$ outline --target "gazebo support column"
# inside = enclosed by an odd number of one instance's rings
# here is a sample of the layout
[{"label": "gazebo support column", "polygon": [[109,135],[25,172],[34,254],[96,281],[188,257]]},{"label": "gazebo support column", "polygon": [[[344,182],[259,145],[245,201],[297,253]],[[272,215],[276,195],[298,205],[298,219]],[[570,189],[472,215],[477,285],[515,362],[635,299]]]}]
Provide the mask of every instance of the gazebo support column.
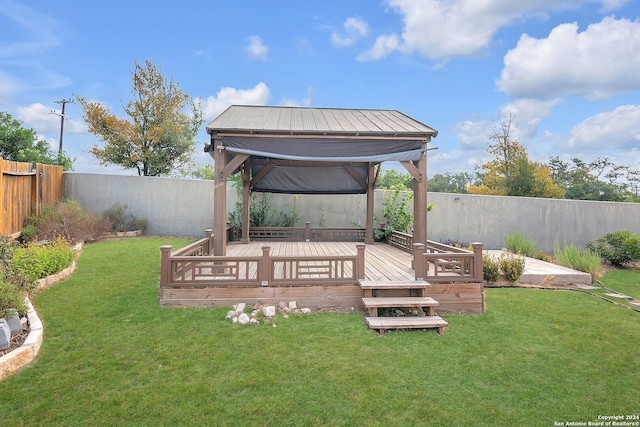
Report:
[{"label": "gazebo support column", "polygon": [[242,179],[243,198],[242,219],[242,233],[241,244],[248,244],[250,241],[249,235],[250,221],[250,170],[248,166],[248,160],[244,166],[241,173]]},{"label": "gazebo support column", "polygon": [[427,244],[427,224],[426,220],[427,210],[427,172],[426,168],[427,164],[426,155],[426,142],[419,160],[411,162],[404,161],[400,162],[413,177],[414,205],[413,213],[414,213],[413,243]]},{"label": "gazebo support column", "polygon": [[374,189],[375,181],[375,169],[373,163],[369,163],[368,166],[367,197],[366,220],[365,244],[374,244],[374,233],[373,229],[374,225],[374,201],[375,187]]},{"label": "gazebo support column", "polygon": [[226,186],[226,178],[224,174],[224,170],[226,165],[226,158],[221,139],[213,139],[212,144],[214,152],[214,173],[215,177],[214,182],[214,256],[226,256],[226,230],[227,216],[226,201],[227,195]]}]

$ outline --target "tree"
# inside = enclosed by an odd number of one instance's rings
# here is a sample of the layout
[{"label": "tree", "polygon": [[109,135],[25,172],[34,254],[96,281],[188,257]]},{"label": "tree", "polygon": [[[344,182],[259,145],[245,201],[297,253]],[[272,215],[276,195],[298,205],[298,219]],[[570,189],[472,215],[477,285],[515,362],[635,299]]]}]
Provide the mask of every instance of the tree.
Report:
[{"label": "tree", "polygon": [[413,180],[412,176],[408,173],[403,175],[396,171],[397,170],[389,169],[381,173],[377,181],[376,188],[387,189],[394,189],[405,190],[412,189],[413,185]]},{"label": "tree", "polygon": [[[571,199],[609,201],[621,201],[625,199],[624,186],[617,183],[617,179],[623,176],[622,170],[627,168],[614,165],[608,158],[599,158],[590,163],[587,163],[577,158],[572,158],[572,164],[567,163],[556,156],[551,158],[549,162],[549,167],[552,172],[552,178],[557,185],[565,189],[565,198]],[[606,182],[599,179],[603,174],[610,182]],[[603,173],[608,169],[610,171],[605,174]]]},{"label": "tree", "polygon": [[466,188],[474,182],[474,176],[468,172],[461,172],[453,174],[448,172],[444,174],[435,174],[428,182],[428,187],[429,191],[434,192],[463,193],[463,194],[467,192]]},{"label": "tree", "polygon": [[0,112],[0,157],[6,160],[12,161],[58,165],[63,166],[63,170],[73,170],[72,160],[63,153],[54,153],[48,143],[43,139],[39,138],[35,130],[24,128],[22,122],[15,119],[8,113]]},{"label": "tree", "polygon": [[[98,137],[104,144],[103,148],[95,144],[90,151],[103,165],[110,164],[121,166],[125,169],[137,169],[138,175],[151,176],[166,175],[189,161],[194,150],[194,138],[203,122],[201,112],[187,94],[183,93],[178,84],[170,78],[165,78],[158,67],[151,61],[147,60],[144,64],[135,63],[135,67],[131,74],[132,98],[123,108],[129,119],[122,119],[111,113],[109,108],[98,102],[90,102],[79,96],[78,100],[84,111],[84,118],[89,127],[89,131]],[[191,107],[191,115],[182,112],[189,103]]]},{"label": "tree", "polygon": [[547,166],[534,162],[529,161],[525,146],[513,137],[514,124],[512,115],[506,118],[500,118],[498,124],[493,126],[489,138],[493,142],[489,143],[487,151],[492,157],[488,162],[477,168],[481,170],[478,175],[481,182],[477,185],[471,185],[467,187],[467,192],[474,194],[559,198],[564,198],[564,191],[553,182],[551,172]]}]

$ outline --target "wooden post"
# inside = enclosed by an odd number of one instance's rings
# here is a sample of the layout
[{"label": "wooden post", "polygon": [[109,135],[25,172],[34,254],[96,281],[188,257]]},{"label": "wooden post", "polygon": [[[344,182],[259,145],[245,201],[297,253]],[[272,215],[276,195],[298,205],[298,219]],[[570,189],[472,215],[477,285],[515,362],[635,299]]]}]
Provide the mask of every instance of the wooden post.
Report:
[{"label": "wooden post", "polygon": [[425,245],[421,243],[413,243],[413,262],[415,274],[415,280],[419,281],[424,279],[426,277],[425,264],[423,254],[425,249]]},{"label": "wooden post", "polygon": [[413,239],[414,243],[421,243],[425,245],[427,244],[427,233],[426,216],[427,212],[426,163],[426,152],[423,151],[419,160],[413,163],[418,170],[418,177],[414,177],[414,224]]},{"label": "wooden post", "polygon": [[310,223],[311,222],[307,221],[305,223],[304,238],[306,242],[310,242],[311,238]]},{"label": "wooden post", "polygon": [[263,246],[262,249],[263,253],[260,267],[258,280],[259,280],[262,286],[269,286],[271,279],[271,273],[270,250],[270,246]]},{"label": "wooden post", "polygon": [[205,255],[211,255],[213,252],[214,243],[212,238],[213,234],[213,230],[211,229],[205,229],[205,235],[207,239],[207,244],[205,253],[207,254]]},{"label": "wooden post", "polygon": [[356,270],[356,279],[361,280],[365,280],[365,252],[366,244],[356,244],[357,251]]},{"label": "wooden post", "polygon": [[367,198],[366,219],[365,244],[374,244],[374,232],[373,228],[374,224],[373,218],[374,214],[374,200],[375,190],[374,186],[375,182],[375,169],[373,163],[369,163],[368,166],[367,193],[366,191]]},{"label": "wooden post", "polygon": [[172,249],[172,245],[164,245],[160,247],[161,251],[161,258],[160,281],[160,288],[168,285],[170,278],[170,274],[171,270],[170,265],[170,258]]},{"label": "wooden post", "polygon": [[249,235],[250,223],[250,177],[248,165],[245,163],[241,173],[242,179],[243,200],[242,211],[242,233],[241,244],[248,244],[250,241]]},{"label": "wooden post", "polygon": [[214,152],[214,172],[215,176],[214,183],[214,255],[219,256],[226,256],[226,230],[227,218],[226,199],[227,193],[226,189],[227,185],[224,170],[226,162],[226,158],[221,139],[214,139],[212,136],[212,144]]},{"label": "wooden post", "polygon": [[483,264],[482,260],[483,252],[483,243],[474,242],[472,244],[474,255],[474,278],[479,282],[483,282],[484,278],[483,277]]}]

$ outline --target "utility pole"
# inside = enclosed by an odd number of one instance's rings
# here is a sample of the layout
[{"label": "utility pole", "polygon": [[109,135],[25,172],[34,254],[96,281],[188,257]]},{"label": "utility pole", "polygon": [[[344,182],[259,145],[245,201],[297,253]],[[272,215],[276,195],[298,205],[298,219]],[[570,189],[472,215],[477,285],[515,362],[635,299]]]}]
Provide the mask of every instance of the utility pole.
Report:
[{"label": "utility pole", "polygon": [[58,157],[59,162],[61,157],[63,146],[63,135],[64,129],[65,111],[65,107],[67,103],[74,103],[74,99],[63,99],[59,101],[55,101],[55,103],[61,104],[62,108],[61,113],[59,114],[53,111],[50,113],[60,115],[61,119],[60,132],[59,144]]}]

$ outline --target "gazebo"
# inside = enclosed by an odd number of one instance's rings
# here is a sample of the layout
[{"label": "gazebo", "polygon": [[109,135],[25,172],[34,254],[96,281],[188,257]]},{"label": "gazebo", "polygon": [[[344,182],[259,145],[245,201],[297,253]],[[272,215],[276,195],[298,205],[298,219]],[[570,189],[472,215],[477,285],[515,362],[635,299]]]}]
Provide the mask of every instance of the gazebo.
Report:
[{"label": "gazebo", "polygon": [[242,219],[242,243],[249,243],[249,199],[251,191],[262,192],[301,194],[367,194],[365,244],[372,244],[374,239],[373,221],[374,189],[381,163],[387,161],[399,161],[413,178],[414,221],[413,242],[427,245],[427,174],[427,145],[437,134],[436,130],[396,110],[323,108],[232,105],[206,127],[212,141],[204,148],[214,159],[215,176],[214,193],[214,255],[221,256],[226,254],[226,240],[227,208],[226,203],[227,177],[239,171],[242,177],[243,210]]}]

